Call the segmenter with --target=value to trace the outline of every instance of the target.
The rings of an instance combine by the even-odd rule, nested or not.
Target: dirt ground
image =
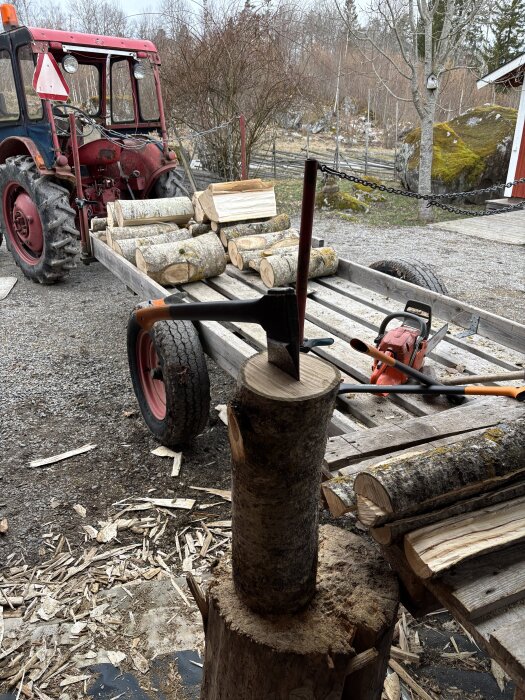
[[[230,480],[229,449],[225,427],[212,407],[209,426],[184,453],[180,478],[170,477],[171,461],[150,454],[157,445],[140,416],[129,378],[126,354],[126,322],[134,301],[134,296],[101,265],[79,266],[68,282],[51,288],[34,284],[22,277],[3,244],[0,250],[0,276],[15,276],[19,280],[7,298],[0,302],[0,370],[1,414],[0,518],[7,517],[10,531],[0,538],[0,568],[22,556],[29,565],[36,564],[45,552],[45,534],[49,529],[64,534],[71,547],[82,547],[85,538],[72,505],[81,504],[88,510],[89,522],[104,521],[113,503],[134,497],[201,498],[192,486],[228,489]],[[510,683],[502,694],[489,670],[490,664],[447,615],[428,617],[416,625],[424,649],[422,666],[414,673],[425,687],[444,699],[487,700],[513,697]],[[212,406],[227,403],[233,391],[234,381],[210,363]],[[79,447],[88,443],[96,443],[96,449],[52,466],[30,469],[28,462]],[[187,511],[175,511],[167,532],[187,526],[199,516]],[[443,653],[453,652],[451,635],[461,650],[473,652],[466,658],[448,659]],[[229,503],[218,501],[212,512],[218,520],[229,517]],[[353,528],[351,519],[340,524]],[[125,532],[117,541],[126,544]]]

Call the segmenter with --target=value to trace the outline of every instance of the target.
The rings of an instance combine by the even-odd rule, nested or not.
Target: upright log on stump
[[[338,369],[310,355],[301,355],[301,381],[296,381],[267,362],[266,353],[249,358],[241,369],[237,394],[229,409],[229,432],[233,465],[232,488],[232,562],[218,566],[209,589],[204,672],[201,700],[289,700],[296,697],[310,700],[380,700],[392,632],[395,622],[398,596],[396,580],[374,550],[353,534],[331,527],[323,528],[319,547],[318,511],[320,478],[328,427],[340,379]]]

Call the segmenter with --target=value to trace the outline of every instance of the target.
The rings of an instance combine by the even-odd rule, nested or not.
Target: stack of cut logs
[[[207,279],[223,273],[229,260],[241,270],[256,269],[267,287],[285,286],[295,281],[297,265],[299,234],[297,230],[290,228],[290,217],[285,214],[277,215],[274,189],[272,185],[257,179],[245,181],[211,184],[206,191],[195,193],[191,202],[187,197],[146,200],[119,200],[107,204],[107,220],[93,219],[92,231],[104,229],[107,244],[116,252],[160,284],[167,286]],[[339,261],[334,249],[326,247],[313,249],[311,254],[309,277],[335,274]]]
[[[360,471],[354,481],[359,521],[371,528],[371,534],[384,548],[395,568],[400,568],[403,561],[419,578],[428,579],[441,575],[464,561],[502,549],[525,541],[525,425],[521,419],[496,427],[448,447],[414,453],[384,461]]]

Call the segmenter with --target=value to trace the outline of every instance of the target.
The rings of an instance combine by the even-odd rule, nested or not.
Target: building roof
[[[479,79],[476,84],[478,89],[490,84],[497,83],[515,87],[523,84],[525,76],[525,54],[522,54],[508,63],[495,70]]]
[[[34,41],[52,42],[56,42],[68,45],[72,44],[103,49],[112,49],[136,52],[141,51],[157,53],[157,49],[151,41],[107,36],[40,28],[28,28],[29,31]]]

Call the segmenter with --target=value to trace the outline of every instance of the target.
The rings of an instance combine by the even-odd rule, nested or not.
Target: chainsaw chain
[[[495,185],[475,190],[442,194],[422,194],[380,184],[343,172],[323,163],[318,163],[318,169],[328,176],[332,176],[365,186],[378,191],[420,200],[427,202],[427,207],[436,207],[457,214],[474,217],[489,216],[525,209],[525,201],[517,204],[491,210],[478,212],[464,209],[445,204],[440,200],[447,199],[462,198],[468,195],[489,193],[519,184],[525,183],[525,178],[521,178],[509,183]]]

